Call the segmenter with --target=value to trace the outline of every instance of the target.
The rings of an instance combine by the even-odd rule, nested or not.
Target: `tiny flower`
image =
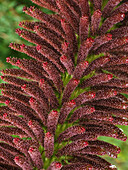
[[[49,64],[46,62],[45,62],[43,63],[43,67],[45,67]]]
[[[63,61],[67,60],[67,57],[66,56],[62,56],[61,55],[60,60]]]
[[[3,116],[4,119],[6,119],[8,115],[7,113],[4,113]]]
[[[20,64],[20,60],[17,60],[16,64],[19,65]]]
[[[12,58],[8,57],[6,58],[6,62],[10,62],[10,59]]]
[[[28,86],[25,84],[20,87],[23,89],[24,89]]]
[[[29,102],[34,103],[35,101],[35,100],[32,96],[29,101]]]
[[[39,45],[36,46],[37,51],[41,50],[41,46]]]
[[[11,102],[8,100],[6,100],[5,103],[7,105]]]
[[[23,44],[19,47],[22,49],[24,49],[25,45],[26,44]]]

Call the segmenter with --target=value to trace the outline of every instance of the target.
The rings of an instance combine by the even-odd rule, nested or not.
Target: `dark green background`
[[[35,7],[35,4],[32,4],[31,1],[27,0],[0,0],[0,70],[7,68],[11,68],[12,67],[10,64],[6,63],[6,57],[10,56],[15,57],[13,56],[22,58],[23,57],[27,57],[26,55],[12,50],[8,47],[10,42],[25,43],[29,43],[27,42],[21,38],[15,33],[15,29],[20,27],[18,25],[20,21],[28,20],[32,20],[34,19],[30,17],[23,13],[22,10],[23,6],[29,6],[34,5]],[[121,153],[119,154],[117,159],[114,159],[109,157],[105,155],[104,158],[108,160],[113,164],[115,164],[118,168],[118,170],[127,170],[128,168],[128,140],[125,142],[115,139],[106,137],[101,137],[99,138],[121,147]],[[119,126],[124,132],[128,137],[128,126]],[[3,80],[0,80],[0,84],[2,81]],[[44,9],[42,9],[45,11],[48,11]]]

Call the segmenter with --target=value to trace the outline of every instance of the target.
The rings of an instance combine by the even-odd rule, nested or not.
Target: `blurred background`
[[[28,20],[33,21],[33,18],[23,13],[22,10],[23,6],[37,6],[34,4],[29,0],[0,0],[0,70],[8,68],[12,68],[12,66],[10,64],[6,63],[6,57],[10,57],[8,56],[23,58],[23,57],[28,58],[26,55],[15,51],[8,47],[11,42],[23,43],[28,44],[25,40],[21,38],[15,33],[15,29],[18,28],[19,28],[19,22],[22,21]],[[119,140],[108,137],[101,137],[98,139],[101,139],[115,145],[120,147],[121,148],[121,152],[116,159],[112,158],[109,157],[105,155],[104,158],[109,161],[113,164],[116,165],[118,170],[128,170],[128,140],[125,142],[123,142]],[[119,126],[119,128],[121,128],[127,136],[128,138],[128,126]],[[46,9],[42,9],[43,11],[47,13],[48,12]],[[2,81],[3,80],[0,80],[0,84]]]

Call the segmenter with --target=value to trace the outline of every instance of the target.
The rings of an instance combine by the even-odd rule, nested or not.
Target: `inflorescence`
[[[34,46],[28,46],[24,44],[11,43],[10,48],[26,54],[32,59],[24,59],[7,57],[7,62],[20,68],[1,70],[2,74],[1,79],[7,83],[0,84],[1,93],[0,102],[6,104],[0,107],[0,169],[6,170],[10,169],[17,170],[41,170],[45,169],[50,170],[89,170],[93,169],[98,170],[105,170],[117,169],[112,165],[100,156],[107,154],[111,157],[116,158],[120,151],[119,147],[97,139],[100,136],[106,136],[115,138],[124,141],[128,138],[117,125],[128,125],[128,100],[124,94],[128,94],[128,29],[126,22],[128,15],[128,2],[117,0],[110,0],[103,6],[105,0],[32,0],[35,4],[53,11],[53,14],[49,15],[34,7],[24,7],[22,11],[39,21],[32,22],[26,21],[19,24],[22,29],[16,29],[16,33],[21,37],[36,45]]]

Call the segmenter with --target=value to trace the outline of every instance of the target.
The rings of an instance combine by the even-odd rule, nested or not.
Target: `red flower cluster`
[[[98,140],[98,136],[108,136],[125,141],[127,139],[123,132],[115,125],[128,125],[128,100],[123,94],[128,94],[128,27],[125,23],[125,19],[128,9],[128,3],[120,0],[109,0],[104,8],[102,5],[102,0],[33,0],[31,1],[54,12],[51,16],[34,7],[24,7],[23,11],[34,18],[39,20],[34,22],[25,21],[18,25],[23,28],[15,30],[22,38],[36,45],[30,46],[23,44],[10,43],[11,48],[26,54],[32,58],[31,60],[7,57],[7,62],[15,66],[19,66],[19,69],[10,69],[2,70],[2,74],[1,79],[8,83],[0,83],[0,89],[2,89],[2,94],[0,97],[0,102],[6,105],[0,107],[0,169],[29,170],[37,169],[40,170],[46,169],[51,170],[70,170],[93,169],[97,170],[112,169],[117,169],[108,162],[99,156],[107,154],[115,159],[120,151],[118,147],[103,141]]]

